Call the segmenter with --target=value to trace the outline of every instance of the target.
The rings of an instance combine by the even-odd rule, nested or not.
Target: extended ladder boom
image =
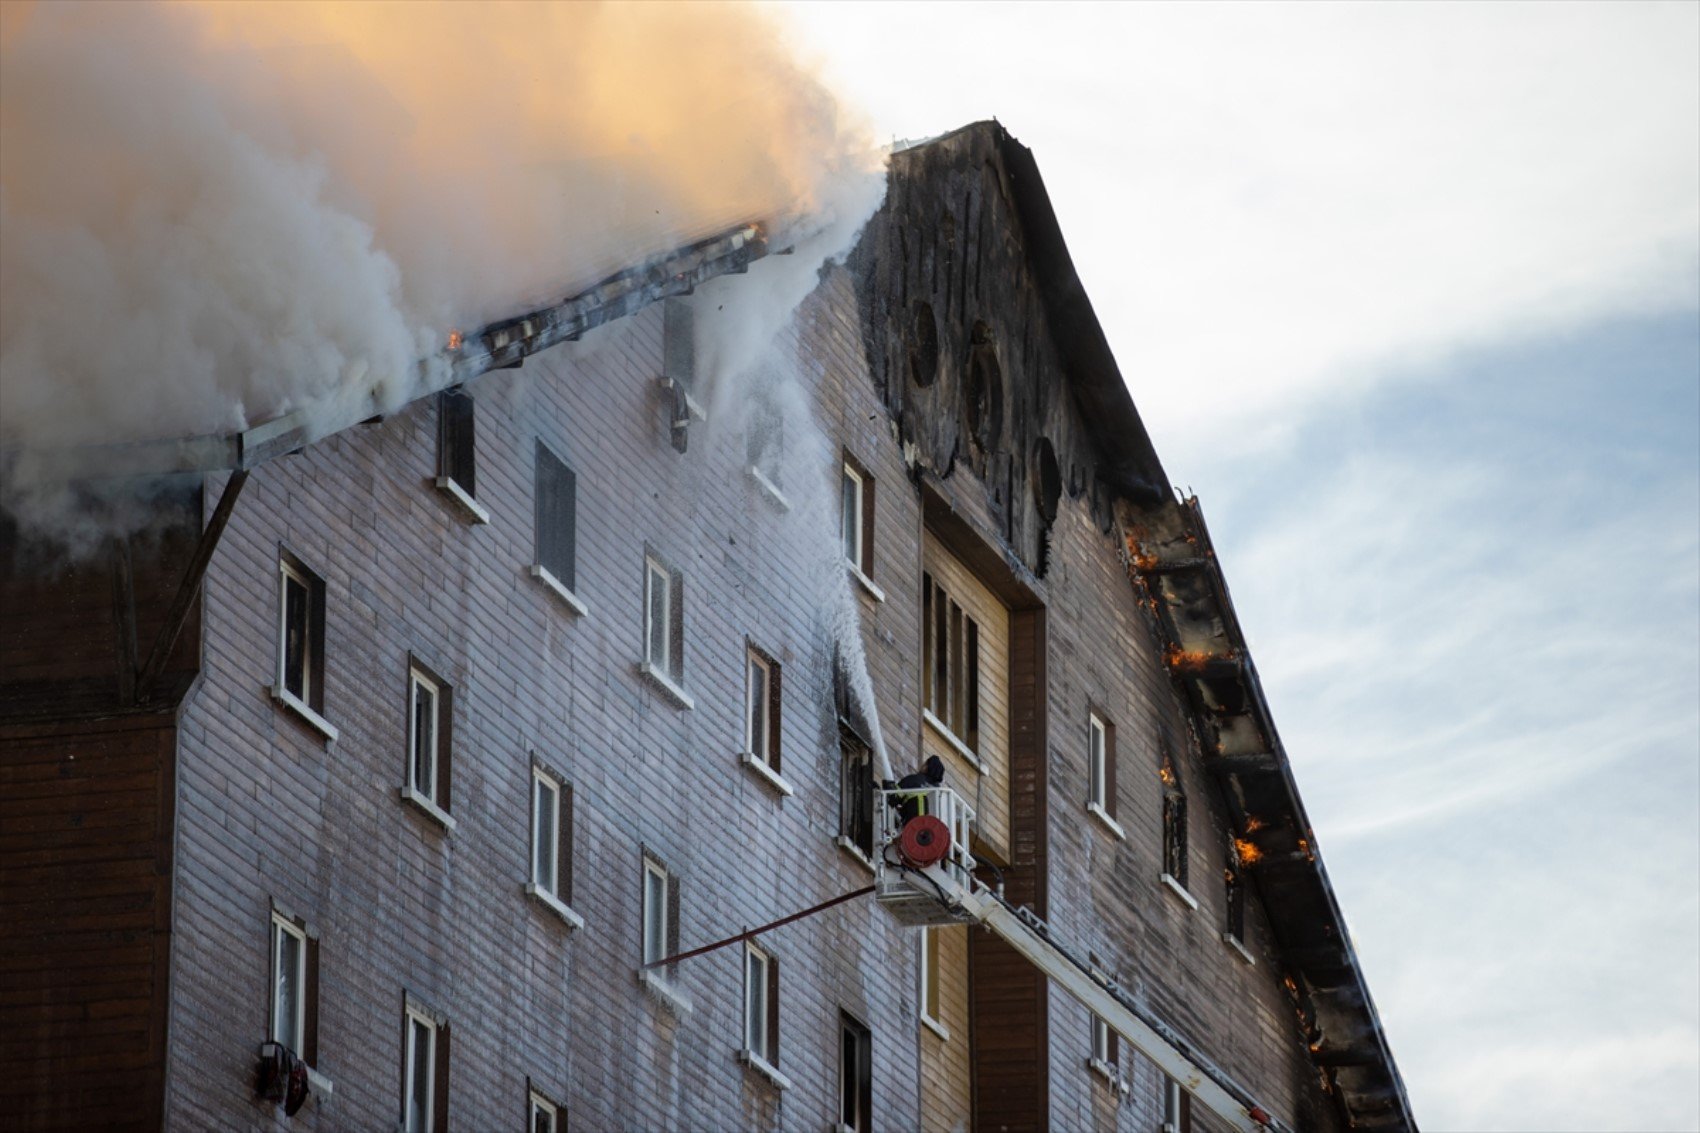
[[[1115,982],[1095,970],[1053,939],[1046,924],[1029,911],[1011,906],[973,877],[976,863],[969,851],[974,811],[949,788],[937,787],[875,791],[875,889],[879,903],[903,923],[914,925],[978,923],[999,936],[1056,984],[1081,1002],[1208,1109],[1242,1133],[1290,1133],[1223,1072],[1198,1053],[1182,1036],[1141,1010]],[[919,815],[934,827],[940,852],[922,858],[924,866],[900,848],[902,830]]]

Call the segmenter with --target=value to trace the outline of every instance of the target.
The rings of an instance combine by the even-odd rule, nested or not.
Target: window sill
[[[1225,932],[1221,935],[1223,940],[1238,956],[1247,966],[1255,966],[1256,961],[1243,942],[1231,934]]]
[[[540,888],[534,883],[528,882],[524,888],[525,894],[567,925],[569,929],[578,930],[585,926],[583,918],[549,891]]]
[[[435,486],[458,506],[470,521],[476,525],[488,524],[490,520],[490,513],[484,508],[453,479],[445,476],[437,476],[434,481]]]
[[[669,980],[659,974],[653,969],[639,969],[637,973],[637,982],[665,1007],[678,1017],[689,1016],[693,1011],[693,1005],[690,999]]]
[[[778,485],[758,467],[752,465],[747,468],[748,475],[754,480],[758,487],[773,505],[784,511],[789,511],[791,506],[788,499]]]
[[[412,806],[437,823],[447,832],[452,832],[456,825],[455,819],[431,799],[420,793],[411,786],[402,786],[398,793],[402,801]]]
[[[1160,881],[1174,896],[1192,910],[1197,911],[1199,907],[1199,901],[1175,878],[1166,872],[1160,875]]]
[[[584,603],[552,573],[540,564],[533,564],[528,569],[530,576],[535,579],[547,590],[562,602],[577,615],[584,616],[588,614],[588,609]]]
[[[317,1099],[316,1104],[321,1105],[330,1100],[334,1093],[334,1082],[311,1067],[306,1067],[310,1091],[310,1095]]]
[[[1122,1097],[1126,1097],[1130,1092],[1130,1084],[1119,1076],[1117,1067],[1102,1060],[1094,1057],[1087,1060],[1087,1065],[1090,1070],[1103,1080],[1107,1086],[1114,1090]]]
[[[953,751],[971,764],[982,775],[990,774],[990,766],[985,763],[941,720],[929,709],[922,710],[922,719]]]
[[[791,1086],[790,1080],[775,1067],[759,1054],[746,1048],[739,1051],[737,1058],[780,1090],[788,1090]]]
[[[877,872],[874,862],[849,836],[840,834],[835,839],[835,844],[851,856],[854,860],[870,872]]]
[[[694,711],[694,700],[686,691],[676,684],[670,677],[646,661],[638,663],[637,670],[640,675],[655,685],[681,708]]]
[[[884,591],[868,577],[856,563],[847,563],[847,568],[850,574],[865,593],[878,603],[883,603],[886,599]]]
[[[1097,802],[1088,802],[1087,807],[1088,812],[1104,826],[1106,830],[1119,841],[1126,841],[1125,829]]]
[[[281,685],[273,685],[268,690],[275,701],[290,711],[323,737],[327,743],[336,741],[339,735],[338,730],[311,707]]]
[[[776,771],[749,751],[743,751],[739,755],[741,763],[766,784],[784,796],[791,796],[795,793],[791,785]]]
[[[928,1016],[923,1011],[920,1015],[920,1020],[923,1026],[944,1041],[948,1042],[951,1037],[949,1029],[942,1023]]]

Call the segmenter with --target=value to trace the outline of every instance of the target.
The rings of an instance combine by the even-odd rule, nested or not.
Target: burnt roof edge
[[[1304,913],[1298,902],[1265,899],[1263,905],[1278,938],[1295,939],[1321,927],[1329,948],[1285,951],[1282,965],[1304,977],[1309,994],[1337,1018],[1350,1019],[1356,1032],[1371,1039],[1373,1050],[1353,1050],[1350,1063],[1323,1038],[1312,1049],[1313,1061],[1325,1071],[1349,1064],[1371,1081],[1346,1088],[1334,1074],[1337,1092],[1353,1128],[1372,1130],[1417,1130],[1408,1096],[1325,866],[1235,610],[1196,496],[1122,515],[1130,575],[1149,596],[1166,640],[1168,665],[1184,693],[1202,744],[1216,727],[1201,708],[1199,690],[1186,682],[1220,677],[1222,663],[1228,663],[1247,701],[1240,713],[1253,719],[1264,741],[1268,758],[1254,770],[1245,764],[1205,754],[1205,762],[1232,805],[1237,793],[1229,779],[1260,779],[1258,795],[1276,800],[1277,813],[1256,816],[1265,824],[1288,830],[1297,838],[1296,851],[1283,855],[1284,887],[1309,889],[1303,904],[1326,910],[1326,924],[1294,924]],[[1182,613],[1165,601],[1163,580],[1189,574],[1201,581],[1220,626],[1219,647],[1203,657],[1179,627]]]
[[[417,393],[384,411],[379,404],[381,384],[352,392],[329,425],[317,424],[322,414],[297,409],[237,432],[124,443],[45,449],[0,449],[0,467],[11,469],[26,461],[33,477],[51,481],[127,479],[251,469],[274,458],[338,434],[382,412],[391,414],[449,387],[467,382],[493,370],[519,367],[526,358],[600,326],[634,314],[659,301],[691,293],[695,287],[719,275],[740,273],[769,252],[763,225],[751,221],[615,273],[556,304],[492,322],[475,333],[457,338],[435,357],[446,363],[446,380],[422,382]]]

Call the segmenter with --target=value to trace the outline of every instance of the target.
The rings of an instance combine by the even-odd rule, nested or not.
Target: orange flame
[[[1254,864],[1263,857],[1263,852],[1259,846],[1245,838],[1235,837],[1233,841],[1233,847],[1236,858],[1240,863],[1248,865]]]
[[[448,338],[448,350],[457,350],[462,346],[464,339],[463,335],[460,331],[456,330],[450,332]]]

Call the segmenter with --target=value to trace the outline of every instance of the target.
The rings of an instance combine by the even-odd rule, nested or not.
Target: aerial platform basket
[[[971,890],[976,863],[969,849],[975,813],[953,790],[944,787],[883,789],[875,791],[875,891],[877,901],[901,923],[913,926],[946,925],[971,921],[976,917],[962,906],[962,897]]]

